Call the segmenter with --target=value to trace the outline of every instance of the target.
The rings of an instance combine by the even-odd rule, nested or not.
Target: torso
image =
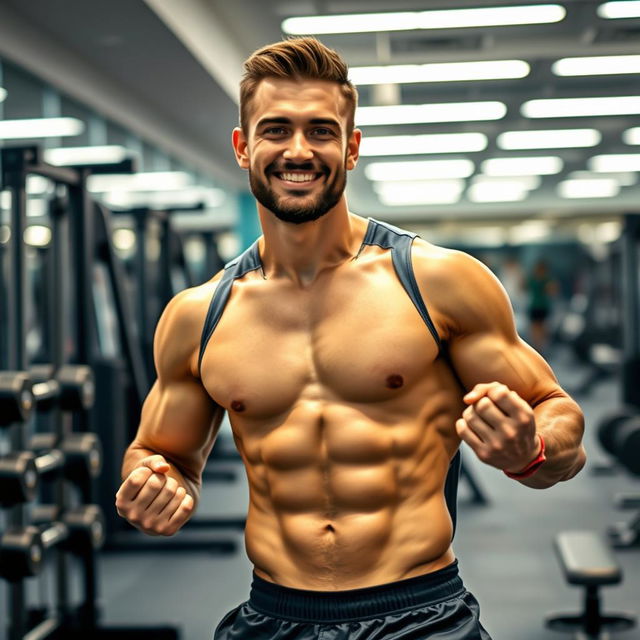
[[[322,272],[312,285],[302,290],[286,279],[265,279],[255,270],[236,280],[228,303],[203,357],[200,378],[212,399],[228,411],[235,441],[246,467],[251,495],[246,531],[246,550],[258,576],[289,587],[321,590],[352,589],[404,579],[438,569],[452,563],[452,522],[442,493],[447,471],[459,444],[454,424],[464,408],[461,390],[433,338],[395,274],[389,251],[368,245],[357,258]],[[437,307],[422,293],[438,329]]]

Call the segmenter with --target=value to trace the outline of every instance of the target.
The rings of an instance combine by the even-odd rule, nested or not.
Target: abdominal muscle
[[[445,567],[455,560],[451,549],[452,523],[442,492],[452,454],[438,427],[415,417],[388,422],[383,415],[365,416],[361,407],[336,404],[300,403],[277,428],[255,432],[246,425],[234,425],[236,441],[246,465],[250,491],[250,501],[245,534],[247,552],[258,576],[284,586],[314,590],[337,590],[354,589],[406,579]]]

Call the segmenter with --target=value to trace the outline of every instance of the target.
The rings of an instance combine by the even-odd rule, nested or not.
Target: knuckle
[[[165,486],[167,490],[173,494],[174,493],[175,493],[178,487],[179,486],[177,481],[173,478],[168,476]]]

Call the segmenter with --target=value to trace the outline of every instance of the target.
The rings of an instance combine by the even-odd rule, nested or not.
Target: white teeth
[[[281,174],[282,179],[287,181],[298,182],[306,182],[311,181],[315,179],[315,174],[303,174],[285,173]]]

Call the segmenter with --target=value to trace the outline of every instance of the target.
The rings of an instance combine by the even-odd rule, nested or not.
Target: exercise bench
[[[623,631],[631,628],[636,624],[635,616],[626,613],[602,614],[599,590],[602,586],[618,584],[623,580],[622,569],[608,546],[596,531],[566,531],[558,534],[554,542],[555,550],[566,580],[570,584],[585,587],[584,610],[578,614],[554,614],[547,616],[546,627],[558,631],[573,633],[576,640],[608,640],[608,631]]]

